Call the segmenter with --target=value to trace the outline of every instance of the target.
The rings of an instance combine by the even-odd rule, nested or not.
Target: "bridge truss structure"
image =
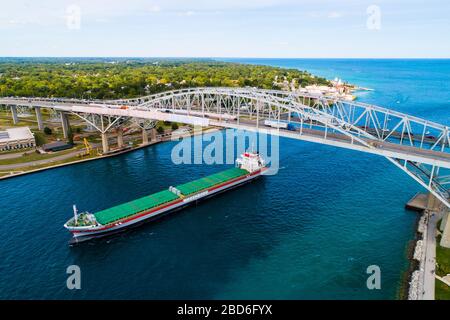
[[[97,129],[104,132],[124,118],[171,121],[202,126],[215,126],[254,131],[360,151],[383,156],[429,191],[445,205],[450,208],[450,196],[447,186],[450,182],[450,138],[448,126],[377,106],[358,102],[341,100],[331,97],[283,91],[246,88],[203,87],[170,91],[138,98],[104,101],[95,101],[64,99],[0,98],[0,104],[11,106],[50,108],[86,119],[92,114],[108,118],[108,126]],[[268,126],[266,120],[272,124]]]

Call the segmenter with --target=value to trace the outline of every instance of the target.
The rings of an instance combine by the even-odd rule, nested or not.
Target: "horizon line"
[[[296,59],[309,59],[324,60],[328,59],[339,60],[345,60],[349,59],[358,60],[450,60],[450,56],[448,57],[259,57],[241,56],[243,57],[235,56],[226,57],[212,56],[47,56],[43,55],[41,56],[0,56],[0,59],[9,58],[73,58],[88,59],[105,58],[112,59],[116,58],[121,59],[189,59],[281,59],[285,60]]]

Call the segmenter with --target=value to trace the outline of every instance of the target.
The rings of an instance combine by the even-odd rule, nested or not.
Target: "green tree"
[[[159,134],[163,134],[165,130],[164,131],[164,127],[160,126],[157,127],[157,131]]]
[[[90,99],[106,99],[128,98],[157,93],[178,88],[184,88],[196,86],[248,86],[268,89],[280,87],[277,83],[281,83],[285,79],[303,86],[310,84],[330,84],[328,80],[313,76],[307,72],[294,69],[286,69],[267,66],[220,62],[209,59],[153,59],[149,58],[121,59],[117,58],[115,64],[106,63],[111,59],[99,58],[4,58],[0,64],[0,96],[21,96],[64,97]]]
[[[45,127],[44,129],[44,133],[47,135],[51,135],[52,133],[52,129],[48,127]]]
[[[68,135],[68,143],[73,145],[74,143],[74,136],[71,128],[69,126]]]

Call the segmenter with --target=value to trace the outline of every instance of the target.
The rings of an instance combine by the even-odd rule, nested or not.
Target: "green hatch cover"
[[[178,196],[168,190],[165,190],[160,192],[147,196],[104,210],[95,213],[96,220],[101,224],[104,225],[115,221],[138,213],[142,211],[150,209],[171,201],[178,199]]]
[[[100,224],[105,225],[113,222],[136,214],[178,199],[179,197],[170,191],[168,189],[160,192],[134,200],[130,202],[124,203],[114,207],[100,211],[95,214],[96,219]],[[248,174],[248,171],[238,168],[232,168],[188,183],[180,185],[176,187],[184,196],[190,195],[212,187],[216,185],[242,176]]]

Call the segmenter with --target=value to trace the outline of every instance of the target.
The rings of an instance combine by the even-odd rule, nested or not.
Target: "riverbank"
[[[419,300],[423,291],[423,278],[422,273],[424,262],[424,239],[426,235],[426,216],[424,212],[423,212],[418,220],[416,230],[415,242],[413,247],[409,254],[408,261],[409,259],[410,265],[408,271],[408,279],[406,292],[404,294],[403,299],[412,300]]]
[[[265,178],[181,213],[176,216],[142,228],[126,236],[86,247],[67,250],[67,233],[61,226],[71,214],[71,204],[76,203],[80,209],[97,210],[134,199],[173,184],[214,173],[219,167],[198,165],[174,165],[170,160],[171,142],[116,157],[58,169],[0,182],[0,190],[5,197],[1,209],[3,239],[0,248],[3,254],[0,266],[3,270],[1,299],[33,299],[37,297],[55,299],[181,299],[185,298],[196,299],[392,299],[396,297],[402,270],[407,269],[406,246],[414,237],[418,215],[404,212],[404,203],[420,186],[397,168],[372,155],[282,138],[280,152],[282,163],[279,174]],[[358,98],[363,102],[386,106],[394,106],[396,110],[439,122],[450,117],[450,110],[442,107],[442,101],[448,101],[448,91],[442,90],[442,83],[449,80],[448,63],[435,62],[311,60],[271,60],[267,63],[312,70],[329,78],[337,76],[376,90],[363,93]],[[67,266],[76,263],[83,272],[83,290],[66,290],[64,277]],[[382,290],[367,290],[365,268],[375,263],[382,267]],[[126,273],[117,273],[126,268]]]
[[[443,217],[439,224],[438,230],[436,250],[436,300],[450,300],[450,248],[446,248],[441,246],[441,239],[443,235],[447,221],[448,217],[446,218]]]
[[[400,285],[398,291],[397,298],[401,300],[408,300],[410,290],[414,272],[419,269],[420,263],[415,257],[416,248],[422,240],[422,233],[418,231],[421,219],[421,215],[417,215],[415,226],[416,231],[413,239],[409,241],[407,245],[405,254],[408,262],[408,266],[403,273],[400,281]]]
[[[32,170],[11,174],[12,175],[0,176],[0,180],[4,180],[24,175],[29,174],[40,172],[47,170],[58,168],[66,166],[78,164],[96,160],[99,160],[120,155],[138,150],[164,141],[165,140],[159,140],[161,141],[156,141],[148,143],[148,144],[126,149],[125,150],[109,154],[83,159],[78,160],[69,162],[60,163],[44,167]]]
[[[408,284],[409,282],[407,300],[434,300],[441,297],[435,294],[440,287],[436,282],[436,270],[439,271],[437,254],[439,246],[438,241],[438,222],[441,220],[446,209],[441,206],[436,210],[424,210],[419,220],[417,227],[416,244],[415,244],[413,256],[409,258],[410,262]]]
[[[3,180],[34,173],[42,172],[43,171],[62,167],[72,165],[113,157],[127,153],[139,150],[162,142],[171,141],[172,136],[167,134],[162,136],[157,136],[157,140],[149,142],[148,144],[142,145],[142,144],[135,147],[129,148],[103,155],[73,161],[65,162],[61,159],[62,163],[55,162],[55,164],[31,170],[25,171],[16,171],[17,173],[9,174],[11,175],[0,176],[0,180]],[[199,132],[185,131],[187,132],[176,137],[182,138],[195,135],[209,133],[221,130],[223,128],[217,128],[207,128]],[[83,152],[82,150],[77,152]]]

